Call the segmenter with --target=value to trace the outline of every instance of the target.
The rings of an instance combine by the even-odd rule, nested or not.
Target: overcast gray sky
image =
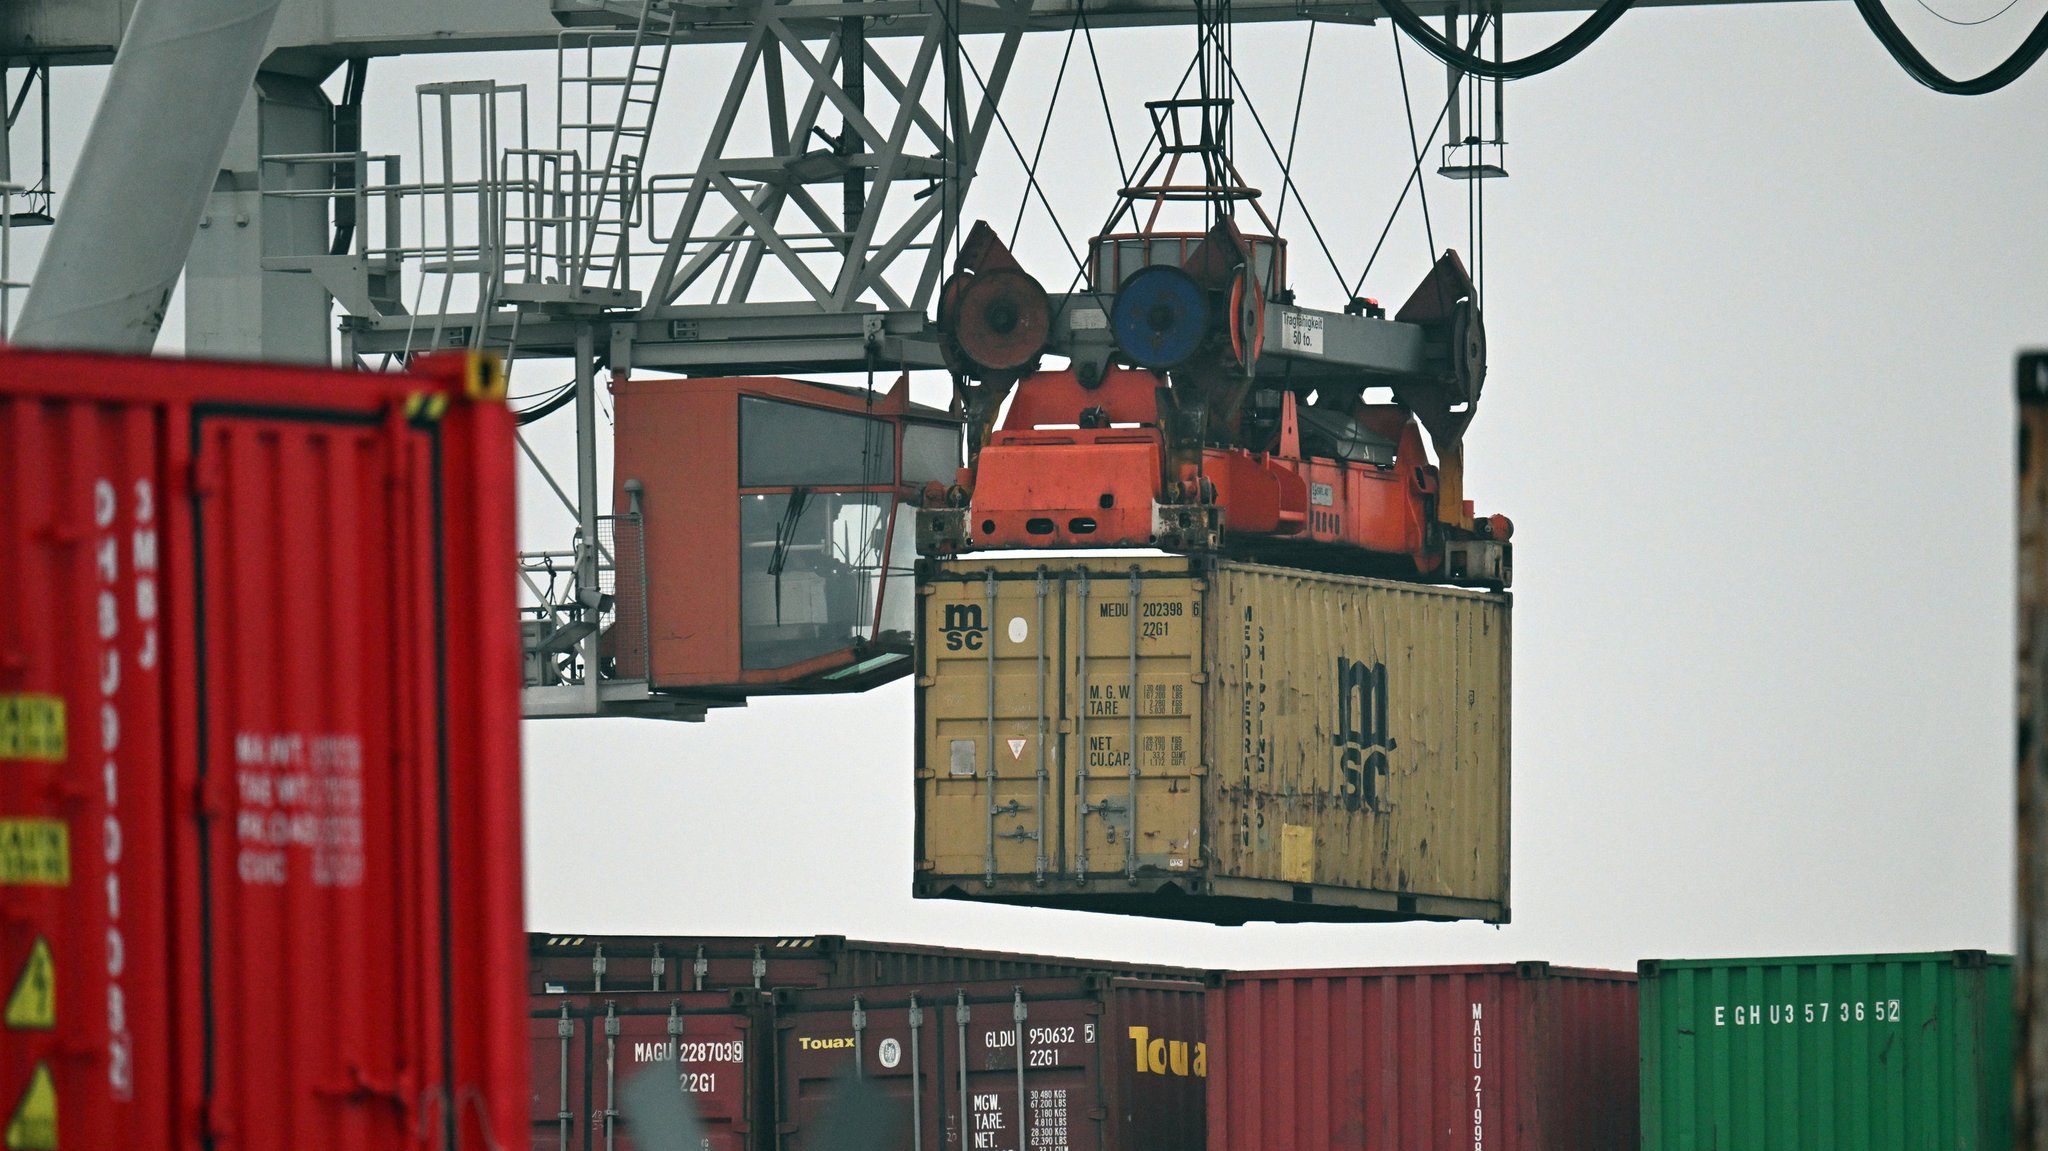
[[[1344,965],[1525,959],[1626,966],[1641,957],[2011,947],[2012,355],[2023,344],[2048,344],[2047,70],[1987,98],[1938,97],[1894,66],[1846,2],[1633,10],[1577,61],[1508,90],[1510,178],[1487,187],[1488,392],[1469,440],[1468,495],[1516,520],[1513,925],[1209,926],[910,900],[912,714],[907,682],[852,697],[767,701],[694,725],[595,720],[526,724],[528,920],[535,929],[587,932],[822,933],[1219,966]],[[1410,165],[1391,34],[1384,24],[1319,30],[1294,172],[1347,277],[1363,266]],[[1077,243],[1108,208],[1117,180],[1098,98],[1069,74],[1041,179]],[[413,83],[494,75],[527,78],[546,112],[551,57],[412,59],[372,67],[369,146],[411,151]],[[1191,30],[1098,34],[1127,151],[1147,100],[1167,95],[1193,49]],[[1951,28],[1896,0],[1897,18],[1938,63],[1972,75],[2011,49],[2045,7],[2029,0],[1980,28]],[[1306,25],[1242,29],[1237,53],[1253,99],[1276,131],[1291,110]],[[730,53],[682,50],[660,125],[680,169]],[[1004,106],[1019,134],[1036,138],[1063,38],[1030,40]],[[1398,303],[1427,267],[1428,245],[1412,198],[1365,290]],[[996,140],[969,211],[1008,224],[1020,198],[1019,166]],[[1343,302],[1305,227],[1290,226],[1299,298],[1314,307]],[[1072,269],[1042,213],[1027,215],[1019,254],[1052,287]],[[1462,185],[1427,176],[1437,244],[1468,250]],[[1442,73],[1410,45],[1406,61],[1424,131],[1442,99]],[[529,545],[562,546],[567,529],[529,485],[522,494]],[[1558,36],[1575,17],[1510,21],[1511,55]],[[1240,155],[1253,182],[1277,189],[1256,137],[1240,127]],[[1987,16],[2002,0],[1926,0],[1957,20]],[[84,70],[59,77],[70,108],[87,105],[97,82]],[[564,418],[537,429],[558,459],[569,430]]]

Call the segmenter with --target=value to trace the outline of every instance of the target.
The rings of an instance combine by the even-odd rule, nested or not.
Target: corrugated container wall
[[[1540,962],[1501,966],[1228,974],[1209,998],[1209,1147],[1216,1151],[1631,1151],[1637,1144],[1635,979],[1627,973],[1554,968]]]
[[[1204,1099],[1210,1055],[1204,1036],[1204,988],[1197,982],[1083,978],[967,984],[935,982],[908,989],[784,991],[776,998],[777,1151],[820,1151],[820,1132],[829,1128],[834,1084],[854,1066],[888,1098],[886,1130],[873,1133],[874,1145],[921,1151],[1191,1151],[1204,1145]]]
[[[1509,919],[1509,596],[1227,562],[1089,556],[1088,562],[1005,559],[927,563],[921,570],[917,894],[1214,921]]]
[[[2009,1110],[2014,1045],[2011,958],[1960,950],[1950,953],[1713,960],[1651,960],[1640,964],[1643,1151],[2008,1151],[2014,1141]]]
[[[529,991],[535,994],[689,991],[794,987],[859,987],[1071,976],[1091,973],[1199,980],[1202,970],[1102,960],[846,939],[835,935],[766,937],[562,935],[537,933],[529,937]]]
[[[0,973],[9,989],[0,1054],[0,1101],[10,1148],[483,1149],[491,1133],[517,1130],[526,1071],[519,1044],[521,899],[510,421],[486,364],[463,360],[396,376],[0,350],[0,565],[16,605],[0,616]]]
[[[677,1074],[671,1061],[680,1061],[681,1089],[690,1097],[703,1128],[703,1143],[690,1151],[751,1151],[767,1143],[766,1082],[765,1001],[749,991],[665,994],[643,992],[604,996],[533,996],[529,1022],[532,1055],[531,1144],[534,1151],[633,1151],[632,1132],[621,1114],[626,1084],[643,1073]]]

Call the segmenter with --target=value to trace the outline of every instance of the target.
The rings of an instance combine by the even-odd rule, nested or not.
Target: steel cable
[[[1295,186],[1281,159],[1280,152],[1267,130],[1231,60],[1227,54],[1222,57],[1229,83],[1243,100],[1276,163],[1283,163],[1283,187],[1294,186],[1294,197],[1300,205],[1303,218],[1307,221],[1318,244],[1330,265],[1340,288],[1347,282],[1304,199],[1299,188]]]
[[[1916,0],[1920,7],[1938,19],[1948,24],[1961,27],[1971,27],[1989,23],[2003,16],[2017,4],[2019,0],[2009,0],[1995,12],[1976,20],[1960,20],[1950,17],[1931,6],[1926,0]]]
[[[1008,246],[1014,250],[1021,230],[1022,222],[1030,201],[1030,192],[1036,185],[1036,170],[1042,158],[1043,150],[1049,136],[1050,126],[1063,85],[1073,46],[1081,25],[1081,13],[1077,8],[1076,19],[1069,32],[1053,87],[1046,106],[1039,139],[1026,171],[1027,187],[1021,197]],[[1056,218],[1053,223],[1058,226]]]

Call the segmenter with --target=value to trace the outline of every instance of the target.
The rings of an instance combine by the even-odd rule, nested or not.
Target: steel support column
[[[300,78],[264,71],[246,98],[186,262],[186,350],[197,355],[320,363],[330,360],[332,298],[314,275],[263,269],[265,259],[326,255],[331,242],[328,198],[264,196],[261,189],[264,155],[324,153],[334,150],[334,107],[316,83]],[[332,166],[296,165],[283,176],[287,188],[306,190],[332,181]]]
[[[2016,724],[2017,780],[2016,876],[2018,923],[2015,931],[2018,973],[2015,981],[2014,1146],[2018,1151],[2048,1150],[2048,737],[2048,617],[2048,349],[2018,357],[2017,384],[2018,407]]]

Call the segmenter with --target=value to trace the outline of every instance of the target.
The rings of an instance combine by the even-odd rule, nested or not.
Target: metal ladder
[[[666,0],[645,0],[633,31],[564,32],[558,42],[558,149],[577,151],[590,167],[583,183],[584,205],[581,239],[571,261],[572,283],[590,285],[601,274],[605,288],[630,288],[629,231],[636,221],[642,164],[664,85],[677,16]],[[623,71],[601,71],[600,49],[622,46],[622,41],[631,45]],[[605,119],[597,112],[612,89],[619,93],[614,115]],[[579,62],[580,73],[570,72],[571,62]],[[580,49],[571,44],[580,37]]]

